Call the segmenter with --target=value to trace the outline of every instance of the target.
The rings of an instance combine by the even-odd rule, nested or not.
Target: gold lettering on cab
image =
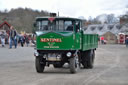
[[[61,38],[41,38],[40,41],[43,42],[62,42]]]

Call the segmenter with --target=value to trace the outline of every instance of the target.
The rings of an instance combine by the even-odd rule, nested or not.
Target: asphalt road
[[[93,69],[81,69],[75,74],[70,74],[70,72],[67,66],[63,67],[65,68],[57,69],[53,68],[53,66],[47,67],[46,68],[44,72],[40,74],[36,72],[35,67],[34,59],[35,59],[33,55],[34,50],[33,47],[19,47],[16,49],[8,49],[8,45],[4,48],[0,47],[0,85],[128,85],[128,48],[127,48],[123,45],[100,45],[96,52],[95,64]]]

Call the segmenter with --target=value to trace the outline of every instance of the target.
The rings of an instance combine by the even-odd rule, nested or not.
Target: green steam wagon
[[[72,73],[76,73],[79,68],[79,67],[83,66],[83,68],[93,68],[94,61],[95,55],[95,51],[98,46],[98,35],[96,34],[86,34],[82,28],[81,27],[82,20],[80,19],[75,18],[57,17],[37,17],[36,19],[36,23],[33,25],[38,29],[36,32],[36,46],[34,54],[35,56],[35,62],[36,70],[38,73],[42,73],[44,71],[45,67],[45,66],[49,66],[52,63],[55,68],[59,68],[63,67],[64,64],[67,63],[69,64],[70,72]]]

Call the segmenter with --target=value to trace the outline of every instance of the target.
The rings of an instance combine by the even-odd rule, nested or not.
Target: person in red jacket
[[[101,44],[104,44],[104,37],[102,35],[100,39],[101,40]]]

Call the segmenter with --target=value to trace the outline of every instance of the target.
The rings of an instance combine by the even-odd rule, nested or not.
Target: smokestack
[[[56,17],[56,13],[50,13],[50,17]]]

